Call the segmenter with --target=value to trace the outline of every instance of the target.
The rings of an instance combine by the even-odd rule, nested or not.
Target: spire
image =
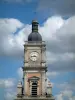
[[[38,26],[39,22],[38,24],[37,20],[33,20],[32,23],[32,32],[38,32]]]

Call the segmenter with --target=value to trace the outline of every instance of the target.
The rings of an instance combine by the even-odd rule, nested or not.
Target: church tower
[[[50,81],[48,87],[47,85],[47,79],[46,74],[47,70],[46,61],[46,46],[45,41],[42,41],[42,36],[39,34],[38,29],[38,22],[35,20],[33,20],[32,23],[32,31],[29,35],[28,37],[28,41],[25,41],[24,48],[24,66],[22,67],[23,71],[23,85],[22,82],[19,81],[19,83],[17,87],[17,96],[15,100],[37,100],[35,99],[40,100],[54,100],[54,97],[52,95],[52,87]]]

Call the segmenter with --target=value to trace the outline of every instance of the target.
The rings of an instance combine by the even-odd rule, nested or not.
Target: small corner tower
[[[28,37],[28,41],[25,41],[24,48],[24,66],[22,67],[23,71],[23,92],[22,99],[21,98],[19,99],[21,100],[37,100],[35,99],[40,100],[54,100],[54,98],[49,90],[50,89],[52,88],[48,88],[48,96],[47,94],[46,77],[47,68],[46,63],[46,46],[45,41],[42,41],[42,36],[39,34],[38,29],[38,22],[35,20],[33,20],[32,23],[32,31],[29,35]],[[17,100],[18,100],[19,98],[18,96],[16,99]],[[21,91],[22,87],[19,88]],[[22,86],[21,83],[20,85]]]

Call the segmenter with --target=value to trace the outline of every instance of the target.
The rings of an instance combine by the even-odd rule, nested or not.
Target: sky
[[[14,97],[16,93],[17,84],[19,80],[22,80],[22,69],[21,69],[24,64],[23,62],[24,60],[24,49],[23,44],[24,46],[24,41],[28,41],[27,40],[28,35],[31,33],[31,23],[33,19],[34,19],[38,20],[39,24],[39,32],[46,43],[46,50],[48,72],[47,73],[48,81],[49,79],[52,84],[52,88],[53,86],[52,92],[55,98],[55,100],[75,100],[75,0],[0,0],[0,99],[3,100],[13,100]]]

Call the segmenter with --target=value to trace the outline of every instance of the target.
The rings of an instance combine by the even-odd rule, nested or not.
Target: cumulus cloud
[[[39,27],[39,30],[43,37],[43,40],[56,40],[55,34],[59,28],[60,29],[62,26],[63,25],[64,25],[65,20],[63,20],[61,16],[53,16],[49,18],[43,23],[43,26]]]
[[[42,10],[47,12],[48,10],[48,14],[50,12],[54,14],[55,16],[55,14],[58,15],[66,16],[70,16],[75,14],[75,1],[73,0],[39,0],[37,11],[38,9],[39,11]]]
[[[75,43],[74,39],[75,41],[75,31],[74,27],[75,21],[75,16],[72,17],[66,20],[64,20],[60,17],[52,17],[48,19],[44,24],[42,28],[41,26],[40,33],[42,33],[42,35],[44,39],[45,41],[46,39],[47,44],[47,48],[52,52],[56,53],[71,52],[75,52],[75,46],[74,41]],[[48,23],[45,23],[47,22],[48,20]]]
[[[75,43],[74,45],[75,41],[75,31],[74,26],[75,20],[75,16],[72,17],[66,20],[63,20],[61,17],[55,18],[56,17],[51,17],[52,20],[50,22],[50,19],[48,19],[49,23],[46,23],[47,21],[44,23],[43,27],[40,28],[40,33],[42,33],[42,35],[44,38],[45,41],[46,39],[47,49],[47,61],[49,65],[48,65],[50,70],[55,70],[60,71],[58,70],[67,71],[75,71],[75,66],[74,68],[75,62],[74,63],[75,59]],[[58,27],[56,28],[52,28],[54,27]],[[58,19],[58,18],[59,18],[59,22]],[[50,23],[53,22],[52,24]],[[53,29],[53,32],[52,30]]]
[[[74,29],[75,23],[75,16],[72,17],[66,20],[65,21],[62,17],[56,16],[52,16],[54,17],[47,18],[49,19],[45,21],[42,26],[39,26],[39,31],[43,38],[46,42],[47,48],[47,60],[49,71],[47,74],[48,77],[52,77],[52,78],[57,76],[61,73],[55,72],[58,71],[75,71],[75,27]],[[31,32],[31,25],[26,25],[18,20],[16,19],[9,19],[5,18],[7,19],[0,19],[0,55],[5,56],[22,56],[23,54],[23,49],[24,39],[26,42],[28,34]],[[56,100],[66,100],[63,98],[68,98],[70,100],[75,99],[75,97],[73,97],[73,91],[75,91],[75,82],[74,79],[71,83],[65,82],[61,84],[57,85],[57,88],[60,88],[62,93],[57,94],[56,96]],[[14,89],[13,91],[11,90],[15,85],[15,80],[11,79],[1,79],[0,82],[0,87],[5,87],[6,89],[6,91],[5,98],[6,96],[7,100],[11,100],[9,99],[14,97],[11,95],[14,93]],[[17,72],[20,78],[22,78],[23,75],[22,70],[20,67]],[[52,85],[54,85],[56,86],[53,82]],[[9,27],[10,25],[10,29]]]
[[[75,71],[75,66],[74,68],[75,62],[75,27],[74,29],[75,23],[75,16],[68,18],[70,19],[64,20],[62,17],[58,16],[54,16],[49,18],[41,25],[43,26],[39,26],[39,31],[42,36],[43,40],[47,41],[46,42],[47,48],[47,54],[46,52],[47,58],[47,63],[49,67],[48,68],[52,71],[61,71],[59,70],[64,71]],[[31,25],[22,23],[19,20],[15,19],[9,19],[5,18],[7,19],[0,19],[0,49],[1,47],[0,51],[0,55],[9,56],[13,56],[17,57],[18,55],[18,58],[23,55],[23,48],[24,50],[23,45],[25,40],[26,41],[28,36],[31,31]],[[10,25],[10,29],[9,27]]]
[[[0,51],[0,55],[4,56],[2,55],[6,56],[5,55],[11,56],[10,55],[14,56],[15,55],[22,55],[23,53],[23,48],[24,40],[26,40],[26,34],[28,34],[29,29],[27,28],[31,27],[29,25],[25,25],[18,20],[16,19],[11,19],[13,18],[10,19],[6,18],[4,19],[0,19],[0,49],[1,47]],[[19,30],[19,32],[17,31]],[[18,35],[17,33],[18,32]]]

